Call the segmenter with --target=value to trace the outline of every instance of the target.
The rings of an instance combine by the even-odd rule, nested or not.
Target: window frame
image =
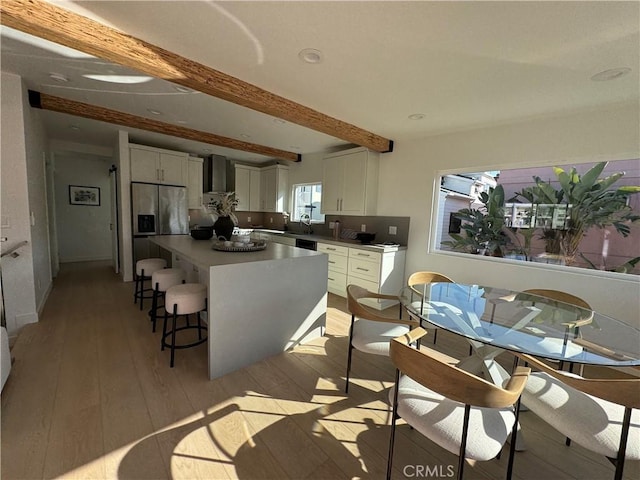
[[[575,160],[559,160],[555,162],[532,163],[525,166],[512,164],[505,166],[492,165],[474,168],[473,167],[439,170],[434,171],[431,209],[430,214],[430,230],[427,240],[427,254],[448,257],[455,257],[463,259],[484,262],[497,262],[498,264],[511,265],[521,268],[531,268],[536,270],[553,271],[593,276],[605,279],[627,280],[636,283],[640,282],[640,274],[633,274],[581,267],[529,261],[513,258],[486,256],[441,249],[438,243],[439,233],[444,224],[441,217],[440,204],[442,180],[447,175],[460,175],[465,173],[523,169],[530,168],[551,168],[555,166],[566,168],[583,164],[596,163],[603,160],[585,159]],[[627,160],[633,160],[633,158],[621,158],[614,160],[608,160],[611,162]]]
[[[311,186],[319,186],[322,188],[323,185],[321,181],[316,181],[314,182],[306,182],[296,183],[291,186],[291,196],[290,213],[291,211],[290,220],[292,222],[298,222],[301,220],[299,218],[295,218],[296,212],[296,188],[300,187]],[[311,224],[325,224],[325,215],[319,208],[318,211],[318,215],[321,215],[322,219],[311,219]],[[322,192],[321,194],[321,201],[322,199]]]

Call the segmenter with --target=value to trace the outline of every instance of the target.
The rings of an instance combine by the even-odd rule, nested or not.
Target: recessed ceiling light
[[[206,153],[208,153],[212,151],[210,148],[206,148],[202,150]]]
[[[239,135],[243,138],[251,138],[251,135],[244,133],[243,133]]]
[[[322,52],[316,49],[311,48],[307,48],[299,51],[298,57],[303,61],[307,63],[313,64],[317,64],[322,62],[323,58]]]
[[[191,93],[194,91],[190,89],[189,88],[178,85],[177,85],[173,87],[175,90],[181,93]]]
[[[69,82],[69,79],[65,75],[57,73],[50,73],[49,76],[52,79],[58,82],[64,83]]]
[[[79,129],[80,131],[80,127],[77,125],[71,125],[70,124],[69,129],[78,131]]]
[[[616,79],[621,77],[631,72],[631,68],[625,67],[620,67],[599,72],[591,77],[591,81],[607,81]]]
[[[416,113],[408,116],[409,119],[412,120],[419,120],[424,119],[426,115],[421,113]]]
[[[187,124],[188,122],[184,120],[177,120],[176,123],[182,125]]]
[[[286,122],[285,120],[278,118],[274,118],[273,121],[275,123],[281,124],[285,124]]]
[[[134,84],[145,83],[153,80],[153,77],[136,75],[120,75],[110,74],[106,75],[98,74],[84,74],[83,77],[93,80],[109,83],[124,84]]]
[[[162,115],[162,112],[161,112],[157,110],[151,109],[147,109],[148,112],[154,115]]]

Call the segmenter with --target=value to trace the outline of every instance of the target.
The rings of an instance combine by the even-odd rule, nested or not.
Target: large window
[[[471,254],[635,274],[640,274],[640,160],[626,160],[587,164],[513,169],[490,172],[470,173],[454,173],[442,175],[440,183],[438,221],[435,248]]]
[[[293,190],[292,221],[299,221],[304,218],[309,218],[312,223],[324,223],[324,216],[321,212],[322,186],[320,183],[315,183],[311,184],[297,184],[293,186]]]

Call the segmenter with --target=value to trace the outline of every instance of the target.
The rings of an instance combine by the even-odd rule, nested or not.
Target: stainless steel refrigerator
[[[134,266],[136,261],[145,258],[157,257],[159,254],[157,246],[149,242],[148,236],[176,234],[189,234],[189,229],[187,188],[183,187],[131,182],[131,191],[132,219]]]

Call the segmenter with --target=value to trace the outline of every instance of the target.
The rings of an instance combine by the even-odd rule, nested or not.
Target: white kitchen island
[[[209,378],[213,379],[284,351],[296,345],[309,341],[322,335],[326,321],[328,256],[325,254],[270,242],[265,250],[254,252],[224,252],[212,250],[212,241],[193,240],[189,235],[165,235],[151,237],[151,241],[171,253],[173,258],[195,266],[198,270],[201,283],[208,283],[208,344]]]

